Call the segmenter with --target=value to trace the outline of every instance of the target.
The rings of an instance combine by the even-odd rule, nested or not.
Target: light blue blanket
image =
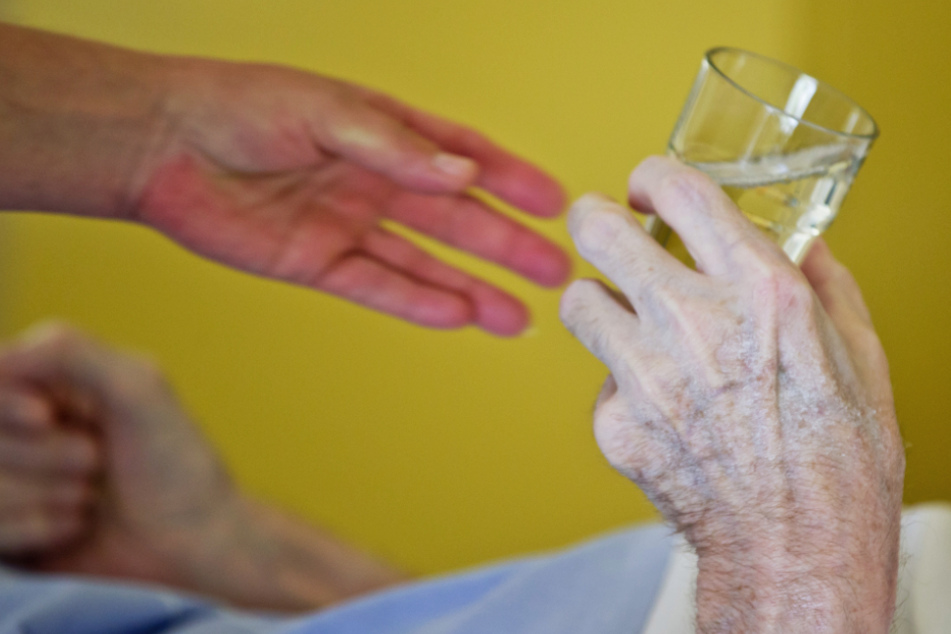
[[[0,568],[0,634],[205,634],[219,633],[278,634],[478,634],[489,633],[520,634],[629,634],[640,631],[648,616],[667,564],[671,541],[668,528],[655,525],[603,537],[563,552],[507,562],[464,573],[414,583],[305,616],[283,617],[252,615],[158,588],[97,582],[80,578],[31,575]]]

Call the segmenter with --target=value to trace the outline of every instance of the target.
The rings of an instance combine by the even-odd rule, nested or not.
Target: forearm
[[[162,115],[164,58],[72,38],[0,23],[0,209],[50,211],[97,216],[122,217],[128,212],[144,162],[164,137]]]
[[[219,531],[206,534],[200,551],[188,560],[189,566],[183,586],[247,607],[274,610],[297,610],[318,608],[401,582],[408,577],[393,568],[350,546],[327,533],[266,505],[242,497],[238,502],[238,522],[230,522]]]
[[[857,544],[843,533],[843,539],[833,542],[819,530],[813,539],[794,538],[793,542],[774,541],[764,547],[761,535],[742,544],[733,544],[730,550],[714,548],[700,555],[696,594],[697,631],[703,633],[740,632],[826,633],[885,634],[889,630],[895,605],[899,549],[897,528],[884,543]]]

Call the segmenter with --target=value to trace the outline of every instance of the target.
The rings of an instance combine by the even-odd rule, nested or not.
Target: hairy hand
[[[638,167],[630,178],[630,202],[639,210],[659,214],[681,237],[699,266],[696,272],[682,265],[655,243],[624,208],[598,196],[584,197],[570,211],[569,224],[580,253],[617,285],[620,294],[591,279],[575,282],[564,294],[561,313],[566,326],[612,370],[595,410],[595,437],[610,463],[641,487],[670,522],[693,544],[699,554],[698,621],[701,631],[886,631],[894,601],[904,457],[893,406],[886,360],[854,280],[819,240],[799,272],[783,253],[754,227],[710,179],[671,160],[653,157]]]

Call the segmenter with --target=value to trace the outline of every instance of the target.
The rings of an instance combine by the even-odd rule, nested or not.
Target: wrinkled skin
[[[594,424],[598,445],[613,466],[643,489],[668,521],[686,536],[699,555],[697,602],[698,631],[886,632],[894,605],[904,456],[894,411],[886,360],[855,281],[818,240],[800,270],[744,217],[716,185],[700,173],[665,158],[649,158],[630,176],[630,201],[636,209],[659,215],[680,234],[699,267],[691,271],[655,244],[625,208],[593,194],[575,203],[568,221],[579,252],[617,285],[617,292],[594,280],[577,280],[564,293],[561,310],[564,323],[612,371],[597,401]]]

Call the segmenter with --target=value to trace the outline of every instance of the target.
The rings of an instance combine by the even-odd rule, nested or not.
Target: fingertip
[[[560,287],[570,278],[573,268],[572,260],[566,252],[559,247],[557,250],[550,253],[543,259],[538,257],[538,261],[535,265],[534,280],[543,286],[550,288]]]
[[[651,155],[642,160],[631,172],[628,179],[628,202],[634,210],[646,214],[656,214],[656,210],[649,196],[645,190],[645,183],[658,179],[671,172],[681,171],[688,168],[682,163],[673,158],[661,155]]]
[[[441,292],[434,292],[424,301],[419,301],[412,306],[412,312],[406,317],[411,321],[425,327],[448,330],[462,328],[472,323],[474,316],[474,310],[471,304],[461,297],[454,293]]]
[[[526,210],[540,217],[552,218],[561,215],[565,210],[568,198],[567,191],[560,183],[544,174],[540,174],[538,183],[526,198],[531,198],[526,201]]]
[[[546,240],[538,239],[532,244],[527,244],[519,249],[512,264],[517,271],[534,282],[546,288],[554,288],[562,285],[570,277],[573,265],[571,259],[565,250],[559,246]]]
[[[573,204],[568,216],[568,228],[575,244],[582,256],[587,257],[600,251],[626,229],[625,225],[635,222],[630,212],[605,195],[594,192],[583,195]]]
[[[508,294],[489,286],[481,286],[472,292],[474,304],[474,316],[473,323],[486,332],[498,336],[507,338],[519,336],[530,325],[530,315],[526,306],[517,299]]]
[[[578,223],[589,213],[600,209],[608,205],[617,204],[612,198],[600,192],[587,192],[574,201],[568,211],[568,221],[569,229],[577,228]]]
[[[567,197],[566,190],[556,179],[529,163],[516,159],[488,165],[479,178],[478,185],[495,196],[526,212],[539,217],[550,218],[560,215],[566,207]]]

